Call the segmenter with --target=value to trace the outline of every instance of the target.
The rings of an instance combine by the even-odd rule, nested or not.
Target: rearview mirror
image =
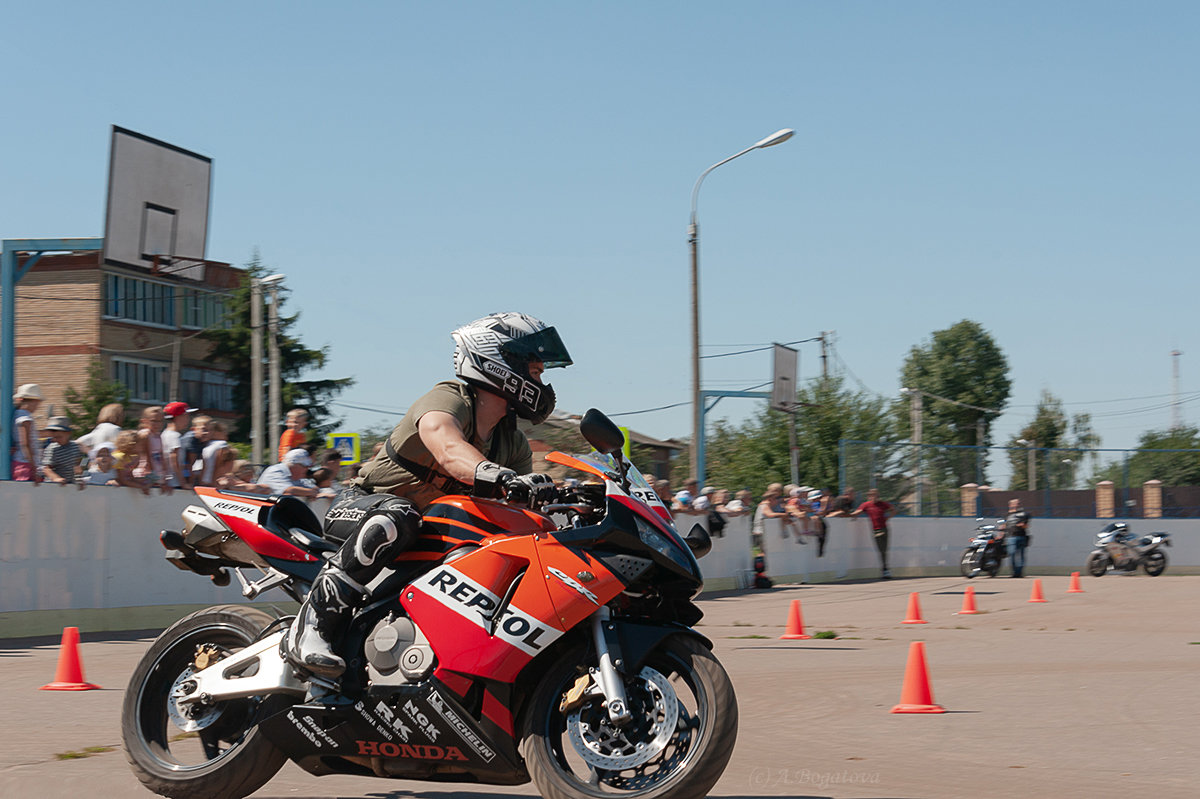
[[[623,447],[625,438],[621,430],[604,414],[595,408],[587,410],[580,423],[580,433],[597,451],[603,454],[609,454],[619,451]]]

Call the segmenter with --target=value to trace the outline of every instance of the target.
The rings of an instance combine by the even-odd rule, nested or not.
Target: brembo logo
[[[468,759],[459,748],[452,746],[421,745],[399,744],[388,742],[381,742],[357,740],[358,754],[365,756],[377,756],[393,758],[406,758],[426,760],[443,760],[464,761]]]
[[[500,598],[483,586],[452,567],[444,566],[418,579],[413,585],[424,593],[485,630],[489,629],[492,615],[500,605]],[[510,603],[495,625],[493,635],[529,655],[535,655],[559,637],[563,633],[544,624]]]

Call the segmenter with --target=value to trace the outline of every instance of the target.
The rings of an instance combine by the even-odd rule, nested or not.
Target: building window
[[[175,327],[175,287],[171,285],[108,273],[105,277],[104,315],[111,318],[128,320],[169,327]]]
[[[159,362],[113,357],[112,362],[113,379],[121,383],[129,390],[132,401],[148,404],[165,404],[168,391],[169,366]]]
[[[182,326],[199,329],[224,328],[232,328],[232,320],[228,317],[225,297],[221,294],[188,288],[182,289],[183,295]]]
[[[184,401],[194,406],[208,410],[231,412],[235,410],[233,398],[234,379],[225,372],[217,370],[192,367],[183,367],[182,372],[182,394]]]

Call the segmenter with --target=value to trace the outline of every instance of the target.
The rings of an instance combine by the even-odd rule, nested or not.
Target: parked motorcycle
[[[1005,545],[1002,538],[1005,522],[999,519],[995,524],[987,523],[982,519],[977,519],[976,533],[962,554],[960,561],[960,571],[965,578],[972,578],[984,572],[990,577],[994,577],[998,574],[1005,556]]]
[[[230,605],[208,608],[177,621],[154,642],[130,678],[123,706],[122,731],[127,757],[136,775],[152,791],[170,797],[245,797],[267,782],[289,758],[314,775],[338,773],[444,782],[521,784],[532,780],[547,799],[626,797],[701,799],[719,779],[734,749],[739,712],[732,684],[707,639],[691,628],[703,615],[692,601],[703,585],[697,561],[712,545],[700,524],[681,537],[667,508],[620,450],[624,436],[606,416],[592,409],[582,420],[580,432],[599,451],[586,455],[548,454],[547,460],[582,472],[587,478],[543,507],[461,496],[445,496],[424,509],[425,532],[452,527],[478,537],[431,562],[415,552],[374,588],[372,603],[357,612],[339,647],[350,667],[337,684],[298,674],[280,653],[291,617],[276,619],[259,610]],[[249,599],[273,587],[300,601],[337,543],[322,538],[319,520],[296,498],[197,488],[202,504],[183,511],[184,531],[161,533],[170,563],[227,584],[235,573]],[[241,571],[254,566],[263,574],[252,582]]]
[[[1164,573],[1168,560],[1162,548],[1171,545],[1170,536],[1165,532],[1154,532],[1137,539],[1124,521],[1107,524],[1096,536],[1095,549],[1087,558],[1086,568],[1091,575],[1097,577],[1104,575],[1110,569],[1132,573],[1141,565],[1147,575],[1158,576]]]

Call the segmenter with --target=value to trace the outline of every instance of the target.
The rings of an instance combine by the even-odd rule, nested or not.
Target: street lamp
[[[1073,490],[1074,488],[1075,475],[1074,468],[1074,461],[1070,458],[1062,459],[1062,463],[1067,465],[1069,470],[1070,478],[1068,489]]]
[[[1030,492],[1036,490],[1036,441],[1023,439],[1018,439],[1017,443],[1027,447],[1027,474]]]
[[[272,300],[270,314],[272,323],[271,354],[272,400],[275,401],[278,390],[278,351],[274,331],[277,318],[277,284],[286,277],[282,274],[275,274],[264,278],[251,277],[251,433],[252,459],[255,464],[263,464],[263,427],[262,324],[263,286],[270,287]],[[272,430],[278,423],[278,413],[273,403]]]
[[[921,515],[923,511],[923,484],[921,448],[923,433],[923,391],[902,386],[900,393],[910,396],[911,401],[910,410],[911,441],[915,449],[915,463],[917,515]]]
[[[705,478],[704,464],[700,463],[699,450],[703,421],[703,412],[700,382],[700,344],[698,254],[699,232],[697,217],[698,192],[705,177],[718,167],[754,150],[775,146],[790,139],[794,134],[793,129],[781,129],[751,146],[708,167],[695,182],[691,197],[691,208],[688,233],[691,261],[691,296],[692,358],[693,432],[690,450],[694,476],[702,485]]]

